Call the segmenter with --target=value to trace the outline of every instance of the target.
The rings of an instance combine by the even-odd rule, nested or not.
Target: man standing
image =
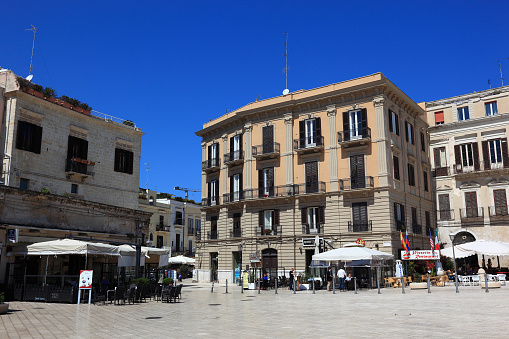
[[[294,269],[293,267],[290,271],[289,275],[290,289],[293,290],[294,284]]]
[[[340,285],[339,287],[340,291],[345,291],[345,283],[346,273],[342,266],[338,271],[337,275],[339,279],[339,283]]]
[[[333,279],[332,268],[329,268],[326,275],[327,287],[327,291],[331,291],[332,279]]]

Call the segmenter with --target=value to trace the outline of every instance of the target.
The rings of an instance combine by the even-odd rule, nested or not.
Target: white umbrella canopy
[[[457,244],[454,248],[454,254],[457,259],[462,258],[463,258],[474,255],[477,253],[474,251],[470,251],[463,248],[460,248]],[[448,257],[453,258],[453,252],[452,247],[448,247],[441,250],[440,249],[440,254]]]
[[[101,243],[95,243],[72,239],[59,239],[50,241],[35,243],[27,246],[27,255],[55,255],[78,254],[88,254],[111,255],[119,255],[117,251],[117,246]]]
[[[194,259],[180,255],[181,256],[177,256],[169,258],[168,261],[169,264],[189,264],[194,265],[195,263],[195,259]]]
[[[335,261],[339,261],[346,262],[344,261],[365,260],[390,260],[394,258],[394,255],[368,248],[362,246],[357,244],[348,244],[344,247],[313,255],[312,258],[313,261],[328,261],[326,262]]]
[[[468,251],[473,251],[478,254],[497,256],[509,256],[509,244],[507,243],[493,241],[479,240],[475,240],[477,241],[462,244],[455,246]]]

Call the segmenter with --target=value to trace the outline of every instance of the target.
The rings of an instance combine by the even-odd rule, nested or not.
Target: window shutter
[[[363,130],[363,137],[365,133],[366,135],[367,133],[366,129],[367,127],[367,109],[363,108],[362,110],[361,108],[361,126]]]
[[[399,117],[396,113],[395,115],[395,119],[396,127],[395,125],[396,129],[395,127],[396,131],[396,133],[399,137],[400,133],[399,118]]]
[[[264,185],[263,176],[263,169],[260,169],[258,172],[258,188],[259,194],[260,196],[263,192]]]
[[[231,155],[234,151],[234,137],[233,135],[230,139],[230,153]]]
[[[318,206],[319,216],[319,223],[322,225],[326,224],[325,223],[324,206],[320,206],[319,208]]]
[[[401,217],[403,224],[406,224],[405,213],[405,209],[404,205],[401,205]]]
[[[343,112],[343,131],[345,135],[344,141],[348,141],[349,139],[346,135],[350,136],[349,135],[349,129],[350,131],[349,121],[349,112]]]
[[[260,211],[259,212],[259,226],[263,231],[264,225],[264,211],[262,210]]]
[[[425,136],[423,132],[420,132],[421,145],[421,149],[424,153],[426,151],[425,138]]]
[[[461,158],[461,154],[460,145],[456,145],[454,146],[455,158],[455,166],[456,172],[461,173],[462,171],[461,163],[462,165]]]
[[[239,191],[243,191],[243,173],[240,173],[239,176]]]
[[[87,159],[88,157],[88,141],[83,139],[79,139],[81,140],[80,151],[81,156],[79,156],[83,159]]]
[[[242,152],[243,148],[243,134],[239,134],[239,152],[240,150],[239,156]]]
[[[502,152],[503,164],[504,168],[509,168],[509,160],[508,147],[507,138],[503,138],[502,140],[501,138],[501,148]]]
[[[316,118],[315,121],[315,128],[316,136],[319,137],[321,136],[321,118]],[[318,139],[317,142],[319,142]]]
[[[231,175],[230,178],[230,193],[233,193],[234,191],[234,175]]]
[[[219,148],[219,143],[217,143],[216,150],[216,162],[217,160],[216,166],[219,165],[219,155],[220,157],[219,153],[220,155]]]
[[[208,185],[207,194],[207,195],[209,202],[211,198],[211,183],[210,181],[206,184]]]
[[[442,167],[441,163],[440,152],[440,148],[434,148],[434,162],[435,168],[439,168]]]
[[[397,203],[394,203],[394,220],[397,221],[398,221],[397,205]]]
[[[268,168],[268,183],[269,187],[274,187],[274,168],[272,167],[270,168]]]
[[[307,208],[301,208],[301,223],[302,225],[306,225],[307,223]]]
[[[280,213],[279,209],[275,209],[274,212],[273,225],[277,226],[280,225]]]
[[[399,162],[399,158],[397,156],[393,156],[394,175],[394,179],[399,180],[400,180],[400,175]]]
[[[299,120],[299,135],[300,143],[304,143],[305,135],[305,123],[302,119],[300,122]]]
[[[34,132],[32,141],[33,143],[33,149],[32,149],[34,153],[39,154],[41,153],[42,132],[42,127],[34,125]]]
[[[218,199],[218,205],[219,203],[219,181],[217,180],[214,181],[216,182],[215,189],[215,194],[217,201]]]
[[[405,122],[405,132],[406,140],[408,143],[409,139],[409,123],[407,122]]]
[[[388,112],[389,127],[389,131],[392,132],[393,132],[392,117],[393,112],[390,109]]]
[[[213,159],[212,158],[212,147],[210,144],[208,147],[208,156],[207,160]]]
[[[484,168],[485,170],[489,170],[490,168],[490,163],[489,152],[488,141],[482,141],[482,150],[483,154]]]
[[[133,152],[126,152],[127,164],[127,173],[129,174],[133,174]]]
[[[472,147],[474,164],[474,169],[477,171],[481,170],[480,169],[479,152],[478,148],[478,144],[479,143],[476,142],[472,143]]]

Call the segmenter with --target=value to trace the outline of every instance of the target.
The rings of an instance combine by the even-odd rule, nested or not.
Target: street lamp
[[[458,286],[458,281],[456,263],[455,256],[454,243],[454,239],[455,235],[452,233],[450,233],[449,236],[451,240],[453,252],[454,270],[455,271],[454,276],[455,274],[455,281],[456,293],[459,293]]]

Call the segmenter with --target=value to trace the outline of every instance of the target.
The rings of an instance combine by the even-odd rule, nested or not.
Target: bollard
[[[243,278],[242,276],[240,280],[241,282],[241,293],[245,293],[242,291],[244,291],[243,284]]]
[[[378,294],[381,294],[380,289],[380,274],[379,267],[377,267],[377,282]]]
[[[488,277],[487,273],[484,274],[485,278],[485,289],[486,291],[484,292],[488,293],[489,292],[488,287]]]
[[[296,281],[294,278],[292,283],[293,285],[293,293],[296,294]]]
[[[315,282],[314,277],[312,281],[313,289],[313,294],[315,294]]]
[[[427,283],[428,293],[431,293],[430,286],[430,278],[428,273],[427,278]]]
[[[405,294],[405,277],[403,276],[401,277],[402,287],[402,294]]]
[[[258,294],[260,294],[261,286],[261,281],[259,281],[258,284]]]
[[[358,278],[354,277],[354,286],[355,294],[357,294],[357,290],[356,279]]]
[[[335,294],[335,276],[334,277],[333,275],[332,282],[333,288],[332,286],[333,290],[333,294]]]
[[[226,279],[226,292],[224,293],[228,294],[228,279]]]
[[[214,281],[212,281],[211,293],[213,293],[214,285]]]
[[[277,289],[277,283],[278,279],[276,277],[275,282],[275,294],[278,294]]]

